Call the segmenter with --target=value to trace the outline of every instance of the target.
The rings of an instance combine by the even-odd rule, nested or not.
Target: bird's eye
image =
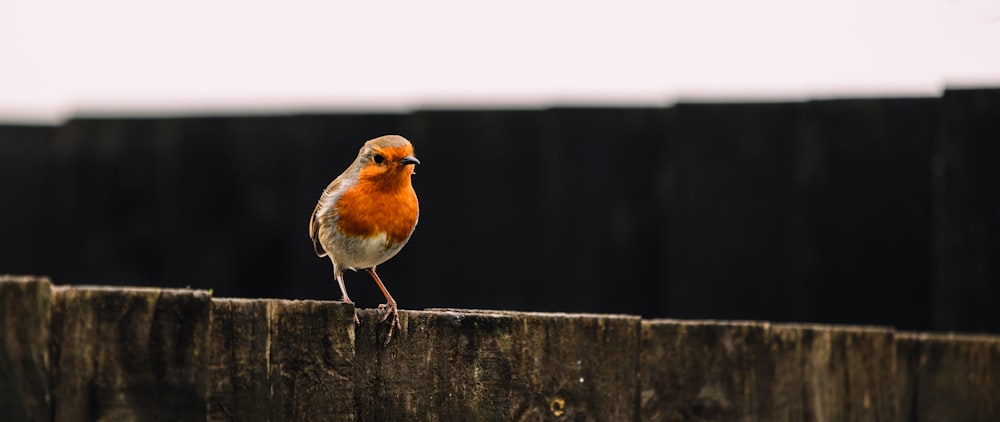
[[[378,164],[382,164],[385,160],[383,156],[379,154],[373,154],[372,158],[375,163]]]

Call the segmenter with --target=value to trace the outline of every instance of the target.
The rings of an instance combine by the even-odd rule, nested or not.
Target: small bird
[[[418,200],[411,183],[411,176],[419,161],[414,155],[412,144],[402,136],[386,135],[367,141],[352,164],[324,190],[310,218],[309,234],[318,257],[328,256],[333,264],[333,272],[341,290],[343,302],[351,303],[344,282],[343,273],[345,269],[355,270],[364,269],[374,280],[387,300],[386,304],[379,306],[387,311],[380,322],[388,321],[390,326],[385,345],[391,340],[394,328],[399,328],[397,304],[375,272],[376,267],[396,255],[408,241],[416,226],[419,214]],[[355,323],[360,322],[355,314]]]

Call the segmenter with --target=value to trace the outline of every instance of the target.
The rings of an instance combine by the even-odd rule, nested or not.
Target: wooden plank
[[[894,391],[894,343],[891,329],[793,325],[746,322],[643,320],[640,359],[641,419],[646,420],[789,420],[894,420],[896,405]]]
[[[354,354],[354,306],[340,302],[267,300],[268,337],[267,354],[267,370],[270,395],[269,399],[270,421],[327,420],[355,420],[353,376]]]
[[[360,313],[361,318],[356,340],[355,402],[359,420],[385,421],[400,420],[442,420],[450,416],[465,415],[467,420],[502,420],[506,418],[510,401],[507,384],[511,371],[507,356],[514,344],[510,336],[512,321],[511,317],[440,312],[400,311],[401,328],[387,346],[383,346],[387,324],[377,322],[382,314],[377,311],[365,310]]]
[[[980,335],[936,334],[922,333],[900,333],[897,337],[898,348],[900,405],[900,420],[913,421],[991,421],[1000,420],[1000,337]]]
[[[208,419],[213,421],[268,420],[274,421],[313,420],[355,420],[353,384],[354,339],[353,306],[340,302],[226,299],[216,299],[212,301],[210,395],[208,403]]]
[[[212,299],[209,381],[208,419],[214,421],[259,419],[268,413],[269,404],[268,361],[268,346],[269,336],[267,314],[267,301],[240,299]]]
[[[48,370],[49,356],[48,352],[51,300],[51,286],[48,278],[27,276],[0,276],[0,414],[4,420],[49,420],[51,399],[48,381]]]
[[[778,402],[786,393],[798,391],[803,411],[802,415],[788,414],[788,420],[812,420],[891,421],[897,418],[895,350],[894,332],[889,328],[870,327],[783,324],[775,324],[770,327],[771,358],[775,366],[774,379],[779,388],[769,394],[778,405],[775,410],[800,408],[795,402]]]
[[[638,316],[543,314],[458,310],[400,311],[402,328],[387,347],[382,346],[386,325],[378,323],[381,312],[365,310],[356,340],[357,365],[355,399],[360,420],[430,420],[451,419],[460,415],[463,420],[530,420],[564,418],[568,420],[634,420],[637,397],[637,378]]]
[[[657,421],[696,420],[736,420],[756,413],[761,404],[759,381],[765,375],[762,366],[767,362],[768,344],[768,326],[763,323],[690,322],[667,320],[642,321],[642,348],[640,352],[640,412],[642,420]]]
[[[54,420],[204,420],[206,416],[208,345],[210,302],[206,291],[148,289],[142,288],[56,287],[53,296],[51,339],[51,373]]]
[[[640,325],[640,317],[617,315],[513,313],[515,322],[514,331],[512,400],[514,407],[513,419],[524,420],[550,419],[556,417],[566,420],[626,421],[635,419],[638,400],[638,356]]]

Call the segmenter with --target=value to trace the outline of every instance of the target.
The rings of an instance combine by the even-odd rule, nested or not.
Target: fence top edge
[[[994,343],[1000,346],[1000,335],[985,333],[940,332],[924,332],[902,331],[897,333],[897,340],[924,342],[947,342],[951,343],[958,342],[972,342],[979,343],[983,342]]]
[[[265,304],[271,304],[281,306],[296,305],[300,304],[309,305],[336,306],[353,306],[353,304],[341,301],[308,299],[267,298],[242,298],[220,297],[212,297],[211,302],[219,304]]]
[[[537,318],[572,318],[595,319],[610,319],[633,320],[638,321],[642,319],[639,315],[619,314],[585,313],[549,312],[523,311],[483,309],[443,308],[427,308],[423,310],[413,310],[409,312],[434,313],[463,314],[468,315],[478,315],[504,317],[521,316]]]
[[[131,292],[136,293],[162,293],[186,295],[204,295],[211,296],[211,291],[207,290],[186,288],[165,288],[153,287],[131,286],[84,285],[56,285],[51,287],[55,292],[78,291],[109,292],[127,293]]]
[[[866,325],[834,324],[799,322],[775,322],[759,320],[724,320],[702,319],[665,319],[643,319],[643,325],[673,325],[691,327],[699,326],[718,327],[756,327],[767,330],[808,330],[842,332],[888,333],[896,333],[895,328],[890,326]]]
[[[50,277],[39,275],[29,275],[7,274],[0,274],[0,283],[29,283],[36,282],[43,283],[52,284]]]
[[[767,330],[808,330],[878,334],[889,334],[906,341],[951,341],[1000,343],[1000,335],[992,333],[928,332],[899,331],[890,326],[831,324],[792,322],[775,322],[756,320],[673,319],[667,318],[645,319],[638,315],[618,314],[543,312],[479,309],[445,308],[429,308],[422,310],[399,310],[408,313],[475,315],[502,317],[514,317],[518,316],[538,318],[620,320],[641,322],[642,326],[671,325],[691,327],[700,326],[735,327],[760,327]],[[147,294],[152,293],[200,296],[208,296],[212,302],[249,303],[255,302],[270,303],[313,303],[323,305],[345,305],[339,301],[307,300],[271,298],[219,298],[211,297],[211,290],[184,288],[169,288],[130,286],[86,285],[53,285],[49,277],[34,275],[0,274],[0,283],[30,283],[35,282],[49,284],[54,293],[63,293],[69,291],[111,292]]]

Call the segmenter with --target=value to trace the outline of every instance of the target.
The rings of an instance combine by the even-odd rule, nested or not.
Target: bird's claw
[[[355,306],[353,301],[352,301],[348,298],[343,299],[344,304],[345,303],[350,304],[354,306],[354,321],[356,325],[360,325],[360,320],[358,315],[359,309]]]
[[[388,345],[391,340],[394,330],[397,328],[401,329],[401,325],[400,325],[396,303],[390,302],[391,303],[381,304],[378,308],[386,311],[384,316],[380,319],[380,323],[387,321],[389,321],[389,330],[384,345]]]

